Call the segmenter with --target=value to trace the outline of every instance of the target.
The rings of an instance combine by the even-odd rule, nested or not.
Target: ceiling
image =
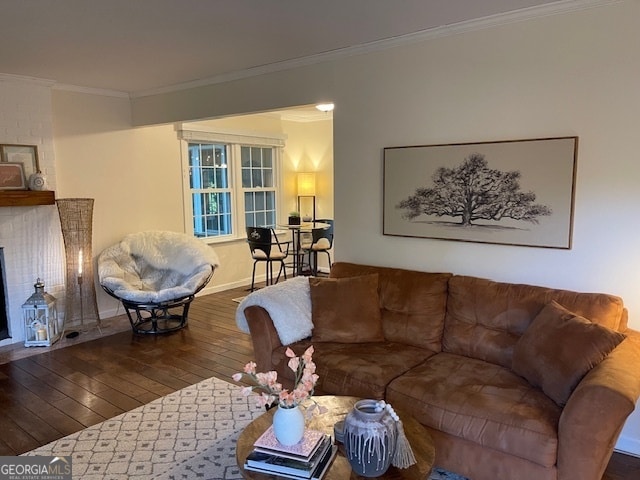
[[[368,45],[374,48],[377,42],[472,20],[550,4],[567,3],[566,0],[211,0],[0,0],[0,73],[51,80],[61,85],[120,92],[135,96],[156,92],[162,89],[178,89],[194,82],[210,82],[275,66],[282,68],[302,59],[313,59]]]

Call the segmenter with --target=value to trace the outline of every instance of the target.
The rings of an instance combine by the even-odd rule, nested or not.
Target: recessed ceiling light
[[[334,104],[332,103],[322,103],[316,105],[315,108],[323,112],[329,112],[334,110]]]

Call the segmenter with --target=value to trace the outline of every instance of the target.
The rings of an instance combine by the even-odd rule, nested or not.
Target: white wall
[[[334,213],[333,158],[333,122],[328,120],[310,123],[304,122],[283,121],[283,126],[288,136],[284,159],[286,171],[291,172],[316,172],[316,218],[333,218]],[[296,177],[292,174],[290,194],[293,198],[296,194]]]
[[[316,172],[316,218],[321,219],[325,218],[334,219],[334,192],[333,181],[334,177],[333,162],[333,121],[328,121],[308,123],[285,121],[283,125],[288,136],[287,147],[284,153],[284,161],[285,171],[289,173],[289,183],[288,195],[292,200],[289,210],[297,210],[297,202],[295,201],[297,193],[297,179],[296,172]],[[324,253],[317,256],[318,268],[322,271],[329,271],[328,258]],[[312,214],[312,204],[309,199],[302,198],[300,215]],[[333,261],[333,249],[330,254]]]
[[[640,194],[640,165],[637,145],[640,86],[640,1],[628,0],[606,6],[473,31],[312,66],[229,83],[134,100],[133,123],[144,124],[200,116],[268,109],[329,99],[334,100],[335,212],[337,237],[336,256],[341,260],[483,276],[497,280],[530,283],[586,291],[601,291],[622,296],[629,309],[631,326],[640,329],[640,251],[637,241],[640,225],[636,220]],[[390,146],[566,136],[580,136],[572,250],[557,250],[382,236],[382,149]],[[617,448],[640,454],[640,414],[635,414],[627,424]]]
[[[129,99],[90,95],[54,90],[52,95],[53,127],[58,183],[56,194],[58,198],[81,197],[94,198],[93,225],[93,246],[94,260],[103,249],[115,243],[128,233],[154,229],[183,231],[181,170],[179,160],[179,146],[172,126],[160,126],[132,129]],[[105,294],[96,282],[98,307],[102,319],[117,313],[118,303]]]

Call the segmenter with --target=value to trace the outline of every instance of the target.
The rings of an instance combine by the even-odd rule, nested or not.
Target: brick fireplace
[[[56,205],[41,206],[0,207],[0,245],[3,249],[6,292],[6,309],[8,316],[8,330],[11,337],[0,341],[0,346],[24,341],[24,328],[22,324],[22,305],[33,292],[37,278],[41,278],[46,285],[45,289],[64,303],[64,249]],[[56,186],[51,101],[52,82],[31,79],[0,74],[0,143],[37,145],[40,164],[50,189],[54,190]]]

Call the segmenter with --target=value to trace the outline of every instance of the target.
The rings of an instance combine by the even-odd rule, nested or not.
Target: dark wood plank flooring
[[[213,376],[227,380],[254,357],[249,336],[239,331],[235,325],[236,303],[231,299],[248,294],[244,287],[223,292],[196,298],[191,307],[188,329],[162,336],[137,336],[128,331],[60,349],[48,351],[0,365],[0,455],[20,454],[130,410],[169,393]],[[640,478],[640,458],[615,453],[602,480],[634,480]]]

